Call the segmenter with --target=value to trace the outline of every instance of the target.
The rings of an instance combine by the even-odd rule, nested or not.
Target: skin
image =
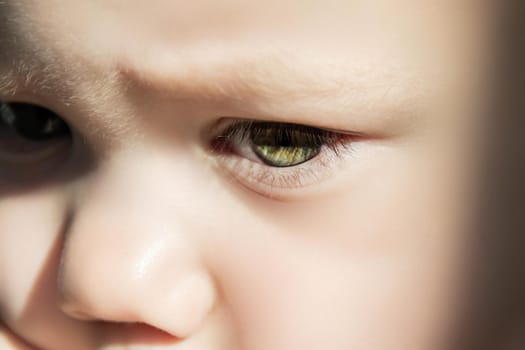
[[[0,13],[6,18],[0,30],[0,100],[33,103],[49,108],[65,119],[74,131],[74,142],[66,147],[66,157],[19,166],[3,163],[0,186],[0,312],[2,349],[91,350],[128,349],[287,350],[294,349],[421,350],[444,349],[449,343],[465,296],[475,182],[480,114],[490,50],[490,6],[482,1],[357,0],[340,2],[314,1],[151,1],[9,0],[0,3]],[[265,186],[241,171],[231,172],[231,158],[208,152],[210,127],[222,117],[291,122],[352,133],[351,152],[325,166],[313,166],[307,185]]]

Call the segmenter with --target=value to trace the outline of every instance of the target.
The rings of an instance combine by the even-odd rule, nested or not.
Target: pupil
[[[69,135],[70,131],[66,123],[59,117],[48,109],[30,104],[16,103],[7,104],[3,103],[0,108],[1,117],[3,123],[16,132],[20,136],[28,140],[38,141],[64,137]]]

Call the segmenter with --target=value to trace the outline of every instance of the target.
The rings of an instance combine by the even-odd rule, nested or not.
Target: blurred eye
[[[21,103],[0,103],[0,161],[16,163],[30,163],[39,160],[47,159],[57,154],[58,151],[64,149],[64,143],[71,141],[71,132],[66,122],[56,114],[45,108],[31,104]]]
[[[0,112],[1,120],[4,126],[9,128],[23,138],[34,141],[54,139],[58,138],[69,137],[70,133],[69,127],[62,119],[52,112],[44,108],[35,105],[20,103],[2,103],[0,106]]]

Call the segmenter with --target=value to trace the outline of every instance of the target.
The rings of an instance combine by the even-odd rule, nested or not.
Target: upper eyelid
[[[249,124],[258,123],[266,123],[285,124],[303,126],[328,132],[336,134],[358,137],[365,136],[365,134],[361,132],[349,130],[345,130],[323,126],[322,123],[315,123],[317,124],[306,122],[304,123],[298,122],[287,121],[283,118],[281,119],[265,118],[256,119],[248,118],[226,117],[222,117],[207,128],[207,132],[216,136],[222,131],[224,131],[231,125],[237,123],[245,123]]]
[[[274,123],[276,128],[269,134],[263,133],[263,141],[267,136],[276,140],[288,140],[297,146],[297,148],[301,148],[300,144],[309,145],[306,147],[316,147],[321,150],[312,157],[304,160],[297,164],[282,165],[282,167],[294,167],[300,164],[308,162],[317,157],[322,152],[327,152],[323,148],[329,148],[334,154],[339,155],[342,148],[346,149],[351,142],[355,141],[355,137],[347,133],[342,134],[315,127],[300,124],[249,120],[237,120],[230,123],[225,126],[226,130],[217,134],[212,145],[212,152],[221,154],[222,152],[233,153],[251,160],[258,160],[249,156],[257,158],[271,167],[279,167],[269,160],[268,163],[261,157],[250,151],[250,147],[246,148],[244,146],[252,144],[254,138],[257,138],[257,134],[253,135],[253,128],[257,128],[258,123],[266,124],[262,128],[271,127]],[[295,131],[301,134],[294,134]],[[287,130],[287,125],[291,130]]]

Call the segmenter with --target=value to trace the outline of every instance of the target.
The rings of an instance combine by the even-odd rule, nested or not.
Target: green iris
[[[295,166],[310,160],[319,154],[322,146],[326,140],[324,132],[316,128],[301,126],[290,124],[264,123],[257,123],[251,127],[250,140],[252,149],[259,159],[268,165],[275,167],[288,167]]]
[[[319,147],[284,147],[261,145],[263,146],[254,145],[253,149],[257,156],[266,164],[276,167],[286,167],[298,165],[307,161],[315,157],[319,152]]]

